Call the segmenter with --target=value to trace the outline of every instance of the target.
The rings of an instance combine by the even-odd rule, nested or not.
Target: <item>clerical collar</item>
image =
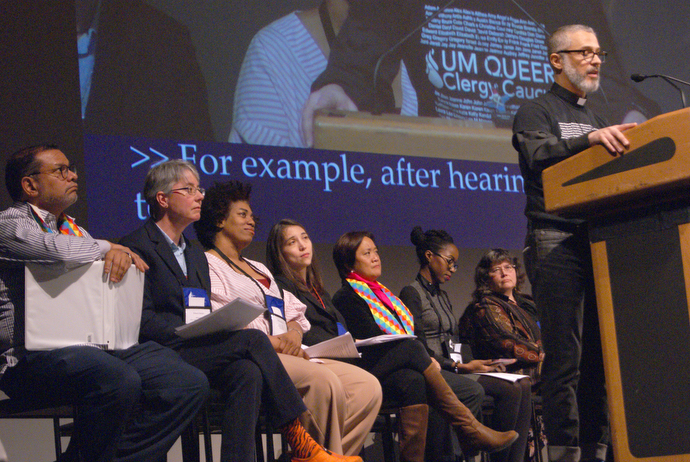
[[[554,82],[550,90],[566,101],[572,104],[580,107],[584,107],[587,101],[587,97],[583,98]]]

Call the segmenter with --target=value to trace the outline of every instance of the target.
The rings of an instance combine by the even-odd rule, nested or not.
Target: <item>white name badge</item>
[[[211,308],[186,308],[185,313],[185,324],[188,324],[207,315],[211,313]]]

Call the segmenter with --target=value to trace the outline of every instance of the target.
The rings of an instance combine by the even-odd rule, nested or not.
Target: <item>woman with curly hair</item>
[[[474,277],[476,288],[472,296],[472,300],[464,312],[459,324],[459,335],[461,340],[470,344],[474,357],[482,359],[511,358],[517,361],[507,367],[508,371],[527,374],[532,380],[523,380],[515,383],[523,383],[521,394],[515,393],[519,407],[515,407],[512,412],[507,405],[506,412],[498,412],[494,415],[507,426],[514,422],[517,427],[528,429],[531,410],[531,385],[538,381],[539,370],[544,356],[541,340],[540,330],[536,320],[537,312],[532,298],[528,295],[521,293],[519,289],[525,277],[521,271],[518,260],[503,249],[490,249],[480,260],[475,269]],[[502,460],[522,461],[528,432],[524,432],[525,440],[520,439],[521,453],[513,453],[512,447],[510,457]]]

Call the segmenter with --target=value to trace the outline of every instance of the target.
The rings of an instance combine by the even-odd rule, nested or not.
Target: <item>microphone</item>
[[[442,6],[430,16],[423,21],[414,29],[384,52],[377,61],[374,69],[373,78],[373,110],[375,115],[380,115],[383,111],[378,109],[378,77],[379,69],[384,59],[396,50],[418,31],[436,18],[457,0],[450,0]]]
[[[670,76],[660,74],[644,75],[639,74],[635,73],[630,76],[631,80],[636,82],[640,82],[646,79],[651,78],[660,78],[664,80],[675,88],[680,92],[683,108],[687,107],[686,101],[684,93],[681,88],[677,86],[674,82],[676,82],[690,87],[690,83]]]

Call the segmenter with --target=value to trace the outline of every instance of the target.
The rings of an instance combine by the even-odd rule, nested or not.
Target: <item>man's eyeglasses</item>
[[[42,172],[40,171],[34,172],[26,176],[31,176],[40,174],[44,174],[51,175],[59,171],[59,175],[55,175],[64,180],[68,180],[68,172],[77,173],[76,165],[62,165],[48,171]]]
[[[505,274],[516,269],[516,266],[511,264],[503,264],[505,265],[496,266],[490,269],[489,269],[488,273],[492,275],[500,273],[499,272],[499,271]]]
[[[457,264],[452,258],[444,256],[438,253],[434,252],[432,252],[433,254],[438,256],[442,258],[447,263],[448,267],[452,270],[456,270],[458,269],[458,265]]]
[[[596,54],[602,63],[604,63],[608,54],[606,51],[600,51],[596,52],[592,50],[586,49],[581,49],[577,50],[560,50],[555,53],[579,53],[583,60],[587,62],[591,62]]]
[[[173,189],[170,191],[173,192],[178,191],[189,196],[194,196],[198,191],[202,196],[206,196],[205,195],[206,190],[204,189],[205,188],[188,186],[189,187],[185,187]]]

